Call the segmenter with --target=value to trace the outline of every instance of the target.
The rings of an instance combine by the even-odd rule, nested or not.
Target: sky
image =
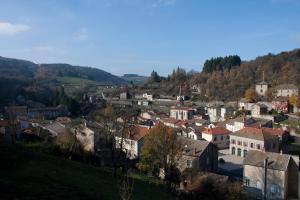
[[[38,63],[67,63],[76,65],[96,67],[117,75],[128,73],[136,73],[142,75],[149,75],[153,69],[163,76],[171,73],[174,68],[180,67],[190,70],[200,71],[206,59],[213,57],[231,55],[239,55],[242,60],[249,60],[261,55],[291,50],[300,47],[300,0],[0,0],[0,56],[25,59]]]

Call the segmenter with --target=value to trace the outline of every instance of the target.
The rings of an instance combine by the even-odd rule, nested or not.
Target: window
[[[223,140],[223,136],[221,136],[221,140]]]
[[[254,144],[252,143],[250,143],[250,147],[253,148],[254,148]]]
[[[228,139],[229,139],[229,136],[225,137]]]
[[[247,150],[244,150],[243,152],[243,156],[246,157],[247,153]]]
[[[188,167],[192,167],[192,160],[187,160],[186,166]]]
[[[231,144],[235,144],[236,143],[234,139],[232,139],[231,142]]]
[[[235,147],[232,147],[231,152],[232,155],[235,155]]]
[[[257,144],[257,149],[261,149],[261,148],[260,144]]]
[[[272,143],[274,144],[272,145],[274,150],[276,147],[276,143]]]
[[[244,141],[243,144],[244,147],[247,147],[248,145],[248,143]]]
[[[273,194],[277,192],[277,186],[273,184],[271,184],[271,193],[273,193]]]
[[[214,137],[214,141],[218,140],[217,139],[217,137]]]
[[[250,181],[246,176],[244,182],[244,183],[246,186],[250,186]]]
[[[238,145],[242,145],[242,142],[240,141],[237,142]]]
[[[239,147],[237,150],[237,155],[241,157],[241,149]]]

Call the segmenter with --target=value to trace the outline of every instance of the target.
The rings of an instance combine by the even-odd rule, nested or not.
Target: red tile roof
[[[149,133],[149,130],[151,130],[147,127],[135,125],[129,128],[125,129],[125,137],[128,139],[135,140],[139,140]]]
[[[207,129],[202,132],[205,134],[218,135],[229,134],[232,132],[222,127],[216,127],[214,128],[205,128]]]

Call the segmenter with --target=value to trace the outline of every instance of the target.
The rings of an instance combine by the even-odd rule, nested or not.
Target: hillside
[[[21,99],[24,98],[39,101],[45,104],[50,104],[55,88],[64,85],[72,92],[76,91],[88,91],[87,88],[91,90],[96,88],[97,85],[121,85],[129,83],[125,80],[100,69],[88,67],[74,66],[66,64],[36,64],[32,62],[23,60],[0,57],[0,108],[5,105],[17,101],[18,95]]]
[[[125,75],[121,76],[121,78],[129,82],[131,82],[136,85],[141,85],[145,84],[148,78],[147,76],[143,76],[136,74],[123,74]]]
[[[52,156],[34,152],[21,146],[9,146],[0,144],[0,155],[1,159],[0,172],[0,187],[1,199],[49,199],[47,200],[56,199],[78,199],[112,200],[119,199],[117,182],[112,177],[110,169],[104,169]],[[139,200],[162,199],[172,199],[160,182],[136,174],[132,175],[134,178],[134,184],[133,199]]]
[[[249,61],[243,61],[239,67],[235,67],[229,70],[218,71],[214,71],[210,73],[206,73],[204,72],[195,74],[191,80],[190,85],[198,85],[201,89],[201,97],[204,99],[229,100],[237,100],[243,96],[246,89],[256,86],[255,84],[262,81],[262,74],[265,73],[265,81],[273,88],[280,84],[287,83],[295,84],[300,88],[300,50],[297,49],[289,52],[283,52],[276,55],[270,54],[258,57],[256,59]]]

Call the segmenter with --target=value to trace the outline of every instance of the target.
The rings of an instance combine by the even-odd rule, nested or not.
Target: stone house
[[[219,149],[224,149],[229,147],[229,136],[231,132],[231,131],[228,130],[222,127],[216,127],[214,128],[207,128],[203,131],[202,132],[202,138],[209,142],[213,143]]]
[[[266,104],[261,103],[257,103],[253,105],[251,111],[251,115],[255,116],[264,115],[268,114],[268,106],[264,105]]]
[[[264,195],[268,199],[273,200],[293,198],[298,198],[299,186],[299,168],[298,163],[291,155],[275,153],[268,152],[254,151],[249,151],[247,155],[244,160],[243,166],[243,184],[247,192],[252,196],[257,199],[264,199]]]
[[[264,130],[263,128],[246,127],[230,134],[230,151],[232,155],[236,155],[240,157],[245,157],[250,150],[254,150],[270,152],[279,152],[279,137],[269,131]]]
[[[289,97],[293,95],[298,95],[299,91],[298,92],[298,87],[292,84],[281,84],[276,87],[276,96],[279,97]]]
[[[171,118],[179,120],[188,120],[192,119],[193,115],[194,115],[195,111],[193,108],[183,107],[172,107],[170,110],[170,118]]]
[[[186,169],[194,169],[198,171],[201,171],[216,172],[218,168],[218,151],[216,146],[206,141],[200,140],[193,140],[182,137],[179,137],[179,141],[182,146],[183,150],[182,154],[178,160],[178,167],[180,171],[181,172],[182,172]]]

